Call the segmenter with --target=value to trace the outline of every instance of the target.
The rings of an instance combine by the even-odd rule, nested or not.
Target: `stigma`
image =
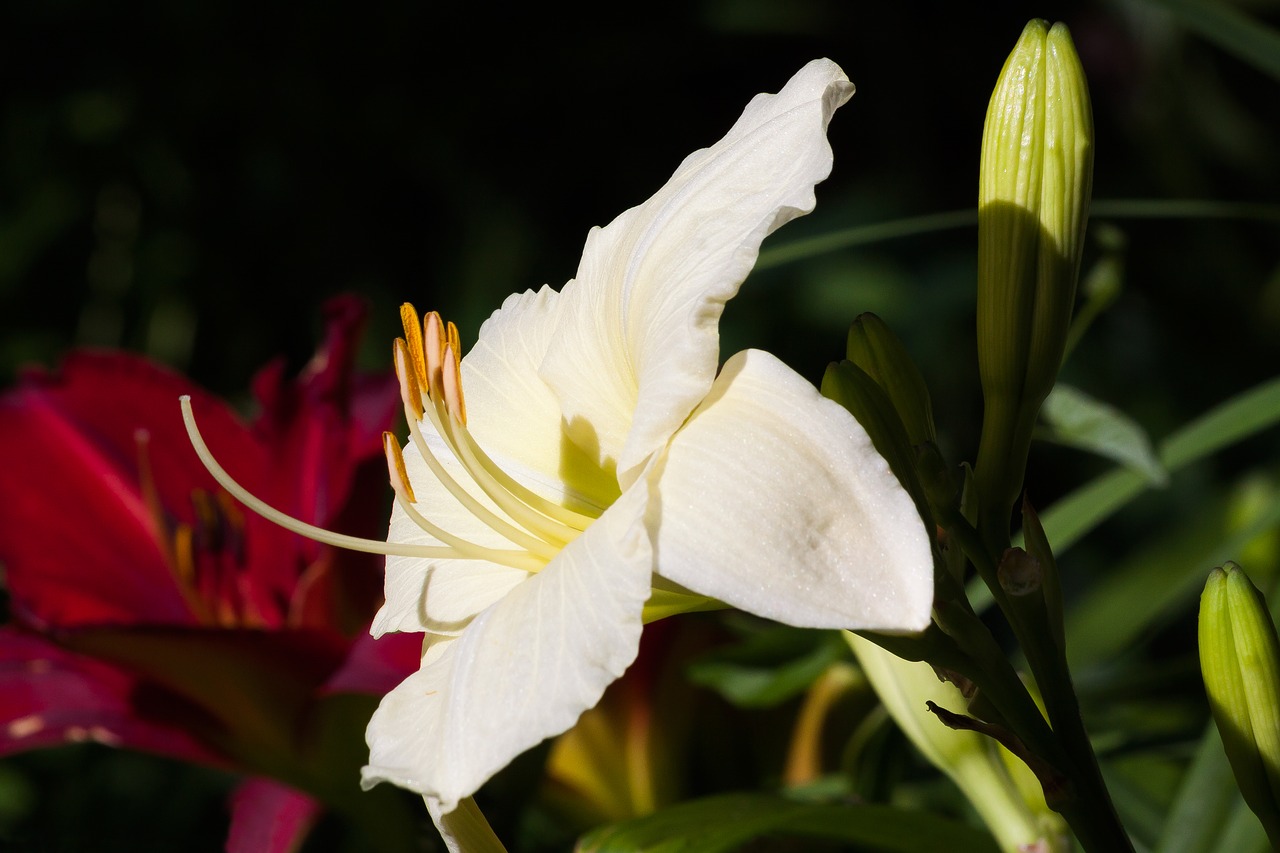
[[[357,551],[418,558],[480,560],[532,573],[539,571],[594,520],[594,516],[561,505],[530,490],[501,468],[483,449],[468,430],[457,327],[433,311],[422,318],[408,302],[399,309],[405,336],[394,341],[393,359],[410,438],[403,449],[395,434],[383,433],[383,448],[397,507],[437,544],[382,541],[344,535],[303,522],[269,505],[240,485],[217,461],[200,434],[188,395],[180,398],[184,422],[192,444],[203,464],[223,488],[255,513],[291,531],[321,543]],[[403,454],[412,448],[445,493],[504,542],[500,547],[481,545],[441,528],[430,520],[430,508],[419,506],[418,496],[429,490],[414,487]],[[441,489],[429,489],[434,496],[441,496]]]

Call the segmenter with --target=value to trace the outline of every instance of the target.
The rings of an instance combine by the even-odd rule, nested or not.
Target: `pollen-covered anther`
[[[406,355],[420,387],[426,387],[427,383],[426,361],[424,354],[424,345],[422,333],[423,326],[413,305],[409,303],[403,303],[400,309],[401,319],[405,334]]]
[[[446,345],[443,356],[442,375],[442,385],[443,397],[447,410],[457,423],[466,426],[466,411],[461,378],[460,365],[453,343]]]
[[[421,392],[421,379],[415,364],[411,345],[403,339],[395,339],[393,351],[393,360],[398,381],[401,399],[408,418],[417,421],[422,419],[424,411]],[[422,343],[419,338],[419,350]]]
[[[411,486],[397,437],[389,432],[383,432],[384,452],[387,460],[390,483],[396,494],[411,503],[416,503],[416,498]]]
[[[424,350],[426,387],[429,395],[438,399],[441,393],[442,371],[444,350],[448,342],[447,333],[443,322],[438,312],[430,312],[423,319]]]

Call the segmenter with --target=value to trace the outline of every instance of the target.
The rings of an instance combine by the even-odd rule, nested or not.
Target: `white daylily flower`
[[[926,532],[912,504],[853,417],[772,356],[753,350],[732,356],[717,377],[719,315],[751,268],[765,235],[814,206],[813,188],[831,169],[825,126],[853,89],[837,65],[822,59],[805,66],[778,95],[758,95],[722,141],[687,158],[655,197],[589,234],[577,276],[559,292],[547,288],[510,297],[480,331],[478,343],[458,366],[456,334],[428,315],[423,345],[414,313],[406,315],[407,343],[397,358],[415,433],[400,462],[390,444],[400,499],[391,520],[389,541],[436,546],[441,537],[420,526],[410,507],[466,542],[452,559],[388,558],[385,604],[373,629],[423,631],[429,636],[421,670],[387,695],[369,725],[365,784],[386,780],[422,793],[444,814],[525,749],[570,727],[634,659],[654,575],[750,612],[799,626],[919,630],[927,625],[932,597],[932,564]],[[459,492],[520,530],[518,535],[457,500]],[[534,495],[492,478],[502,471]],[[418,430],[419,412],[436,428]]]
[[[814,187],[832,168],[826,125],[854,89],[834,62],[809,62],[777,95],[757,95],[722,141],[689,156],[653,198],[589,233],[577,275],[558,292],[548,288],[511,296],[481,328],[476,346],[460,362],[458,332],[431,313],[422,324],[411,307],[402,310],[407,339],[396,343],[396,365],[412,435],[404,450],[388,435],[387,456],[397,498],[387,543],[369,543],[305,527],[242,493],[208,455],[189,418],[197,451],[232,492],[271,519],[333,544],[387,553],[386,601],[372,630],[425,632],[422,668],[386,696],[369,724],[365,786],[385,780],[421,793],[448,838],[451,812],[522,751],[571,727],[635,658],[647,601],[658,588],[675,609],[711,599],[795,626],[912,631],[927,626],[932,600],[932,560],[927,532],[911,501],[852,416],[775,358],[761,351],[738,352],[718,372],[718,317],[755,263],[761,241],[780,225],[814,208]]]

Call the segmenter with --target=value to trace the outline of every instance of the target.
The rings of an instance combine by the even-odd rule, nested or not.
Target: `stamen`
[[[412,355],[408,344],[402,339],[396,339],[393,349],[393,360],[400,387],[401,398],[405,409],[407,418],[421,420],[423,413],[423,407],[417,371],[412,361]]]
[[[581,513],[546,499],[527,488],[509,475],[488,456],[471,435],[469,431],[464,429],[461,434],[470,454],[489,475],[519,499],[535,510],[564,525],[579,532],[584,531],[598,516]]]
[[[410,421],[408,425],[413,442],[437,481],[474,516],[500,535],[517,545],[540,557],[550,560],[558,552],[559,548],[519,528],[503,519],[482,504],[469,492],[462,488],[444,468],[427,444],[416,422]]]
[[[426,390],[431,397],[438,398],[440,394],[441,376],[441,364],[446,343],[445,338],[447,334],[444,330],[440,316],[438,312],[430,312],[424,319],[424,323],[426,371]]]
[[[526,551],[509,551],[484,547],[450,534],[427,519],[414,508],[415,499],[397,438],[391,432],[383,432],[384,452],[387,459],[391,482],[398,504],[416,524],[431,536],[469,556],[529,571],[539,571],[549,560],[540,558]]]
[[[450,320],[446,326],[445,345],[452,348],[455,353],[461,353],[460,337],[456,325]]]
[[[293,518],[269,505],[249,492],[229,475],[216,460],[208,448],[195,422],[189,395],[183,395],[180,400],[183,417],[189,438],[202,463],[218,483],[248,508],[275,524],[318,542],[360,552],[433,559],[465,558],[467,556],[450,547],[385,542],[331,532]]]
[[[450,418],[442,417],[440,412],[436,411],[433,418],[434,425],[473,480],[494,503],[515,522],[542,540],[562,547],[578,535],[578,531],[537,512],[501,484],[484,468],[470,451],[468,442],[460,439],[460,435],[466,433],[465,426]]]
[[[409,503],[416,503],[416,498],[412,489],[397,438],[391,432],[383,431],[384,451],[388,464],[390,482],[397,495],[403,493]]]
[[[134,431],[134,440],[137,453],[137,466],[142,497],[151,519],[154,535],[172,563],[172,544],[169,540],[169,525],[161,498],[155,480],[149,452],[150,435],[148,430],[140,428]]]
[[[194,586],[195,580],[194,547],[194,538],[192,528],[185,523],[178,526],[174,532],[173,539],[176,554],[174,564],[175,573],[184,586]]]
[[[405,332],[405,339],[413,368],[420,382],[425,382],[427,377],[422,334],[422,327],[415,308],[409,303],[403,303],[400,310],[402,322]]]
[[[481,468],[502,487],[499,491],[511,493],[521,502],[553,521],[563,525],[565,529],[548,528],[534,520],[531,526],[517,519],[519,523],[539,534],[545,533],[564,545],[588,526],[595,519],[541,497],[510,477],[485,454],[466,430],[462,430],[472,463],[468,462],[458,450],[453,431],[445,426],[445,421],[455,419],[454,412],[460,410],[465,428],[465,397],[462,392],[460,367],[451,344],[442,339],[439,315],[433,311],[425,320],[425,345],[431,374],[449,377],[444,383],[443,393],[427,394],[435,406],[425,406],[419,393],[404,369],[408,356],[398,343],[395,353],[396,372],[401,378],[401,392],[409,421],[421,420],[424,413],[428,414],[437,432],[451,447],[456,458],[475,476],[471,468],[477,459]],[[430,354],[435,352],[437,343],[444,347],[442,357],[447,363],[441,372]],[[443,337],[457,339],[457,328],[451,322]],[[486,493],[506,511],[501,499],[486,488]],[[441,407],[452,417],[440,417]],[[433,467],[433,472],[440,478],[447,477]],[[511,538],[505,530],[499,530],[502,535]],[[456,388],[456,402],[451,404],[455,392]],[[518,545],[525,543],[512,538]]]
[[[465,400],[463,395],[459,362],[453,344],[446,344],[442,359],[442,391],[447,410],[454,420],[465,426],[466,422]]]

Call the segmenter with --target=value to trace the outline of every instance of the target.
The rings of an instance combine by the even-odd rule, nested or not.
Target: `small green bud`
[[[1042,572],[1040,593],[1051,636],[1060,654],[1065,654],[1064,608],[1062,599],[1060,578],[1053,553],[1042,525],[1031,503],[1024,498],[1022,505],[1022,528],[1027,553],[1038,561]]]
[[[924,377],[899,339],[879,317],[870,313],[865,313],[856,318],[848,333],[847,358],[868,374],[888,395],[899,415],[907,432],[909,442],[914,445],[936,440],[936,436],[929,393]]]
[[[903,487],[912,498],[928,529],[933,529],[932,515],[915,465],[915,454],[902,419],[886,391],[863,369],[849,361],[829,365],[821,384],[821,394],[847,409],[867,432],[875,448],[885,459]]]
[[[1031,433],[1041,404],[1052,388],[1062,361],[1076,290],[1092,179],[1093,127],[1086,81],[1066,26],[1034,20],[1028,24],[1000,74],[990,102],[984,128],[980,169],[977,319],[979,360],[985,407],[982,441],[976,470],[982,503],[1008,516],[1021,487]]]
[[[1213,716],[1239,788],[1247,804],[1260,819],[1274,847],[1280,850],[1280,640],[1263,598],[1239,566],[1229,563],[1211,572],[1202,595],[1199,620],[1199,641],[1201,668]]]

